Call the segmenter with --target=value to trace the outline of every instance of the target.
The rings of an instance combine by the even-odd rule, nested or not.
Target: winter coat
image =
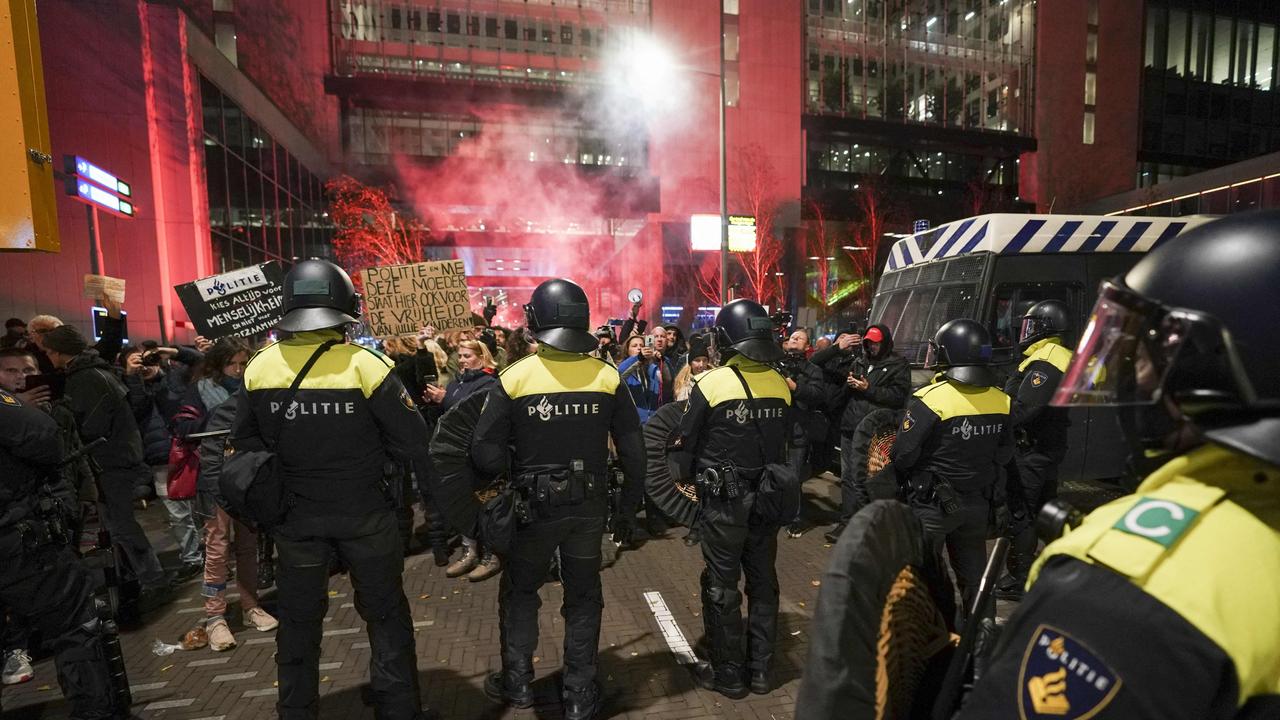
[[[664,396],[674,397],[674,388],[663,388],[660,368],[665,366],[668,371],[668,383],[674,384],[675,373],[670,372],[670,366],[664,358],[659,362],[640,363],[642,356],[638,354],[625,359],[619,364],[618,369],[639,413],[641,423],[647,422],[662,404]]]
[[[872,411],[881,408],[898,410],[904,408],[911,391],[911,372],[909,363],[893,350],[892,336],[888,328],[882,325],[872,325],[880,329],[885,338],[878,357],[871,357],[863,352],[852,370],[867,379],[869,385],[866,390],[858,391],[845,385],[844,392],[848,398],[840,423],[841,435],[852,435],[863,418]]]
[[[162,415],[158,405],[159,400],[164,391],[164,375],[160,376],[151,381],[145,380],[141,373],[123,374],[122,379],[128,391],[128,400],[142,437],[144,460],[150,466],[165,465],[168,460],[170,445],[170,433],[165,419]]]
[[[72,359],[66,370],[65,394],[74,416],[81,439],[86,444],[102,436],[108,441],[91,451],[93,458],[103,470],[142,469],[144,465],[142,437],[128,399],[128,391],[107,362],[100,358],[95,350],[89,349]]]

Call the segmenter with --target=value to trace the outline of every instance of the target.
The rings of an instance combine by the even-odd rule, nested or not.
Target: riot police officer
[[[1233,215],[1196,228],[1154,249],[1123,276],[1105,283],[1079,348],[1052,403],[1056,406],[1118,407],[1127,438],[1137,453],[1159,452],[1167,463],[1147,476],[1134,493],[1097,509],[1066,535],[1046,548],[1032,570],[1029,591],[1005,628],[994,657],[962,713],[962,717],[1223,719],[1280,717],[1280,488],[1280,335],[1273,317],[1259,317],[1257,309],[1280,307],[1280,211]]]
[[[315,719],[318,708],[318,666],[330,563],[334,552],[348,568],[371,644],[370,679],[378,718],[409,720],[422,717],[411,616],[402,586],[403,556],[392,492],[382,472],[391,457],[423,461],[428,439],[425,424],[386,357],[344,340],[344,328],[359,316],[359,297],[343,269],[323,260],[304,260],[285,275],[284,314],[277,328],[293,335],[258,352],[246,368],[232,432],[236,446],[261,442],[275,449],[280,474],[291,508],[280,526],[272,530],[279,556],[277,580],[280,622],[277,640],[280,719]]]
[[[1014,457],[1016,474],[1011,480],[1010,494],[1017,493],[1020,515],[1007,562],[1008,572],[997,587],[996,596],[1005,599],[1020,599],[1035,553],[1037,541],[1033,522],[1043,504],[1056,496],[1058,469],[1067,453],[1067,435],[1070,424],[1066,409],[1051,407],[1049,403],[1072,359],[1072,351],[1064,346],[1064,339],[1069,330],[1069,315],[1066,303],[1051,299],[1039,302],[1029,308],[1022,318],[1019,343],[1024,359],[1005,384],[1005,392],[1012,398],[1011,419],[1017,446]]]
[[[119,706],[106,659],[103,631],[94,602],[92,573],[77,561],[69,545],[78,507],[74,495],[57,470],[62,454],[58,426],[48,414],[23,404],[12,394],[0,389],[0,611],[6,609],[26,618],[38,628],[56,652],[58,681],[71,706],[72,720],[128,717],[128,708]]]
[[[889,460],[900,486],[904,487],[910,505],[923,524],[926,541],[937,558],[945,545],[966,608],[979,583],[985,565],[987,529],[1001,467],[1010,461],[1013,451],[1009,396],[992,386],[990,334],[979,322],[959,318],[942,325],[929,345],[925,367],[941,371],[932,383],[915,392],[908,404]],[[949,607],[953,599],[940,597],[943,607]]]
[[[486,677],[485,692],[491,699],[521,708],[532,706],[533,654],[538,641],[539,588],[544,584],[553,555],[559,550],[565,624],[563,702],[566,719],[586,720],[596,715],[601,703],[597,675],[597,655],[603,599],[600,577],[601,539],[608,510],[608,438],[612,436],[625,477],[621,517],[615,518],[615,541],[628,541],[642,492],[644,461],[638,412],[615,367],[589,355],[599,344],[590,331],[587,294],[574,282],[554,278],[538,285],[524,309],[528,326],[538,344],[537,352],[507,366],[488,396],[476,427],[472,458],[478,469],[489,474],[508,473],[525,520],[516,531],[499,587],[499,614],[502,670]]]
[[[786,462],[786,441],[791,429],[790,411],[791,393],[784,377],[769,366],[785,355],[775,339],[772,322],[766,310],[756,302],[743,299],[729,303],[717,314],[714,336],[722,365],[704,374],[694,388],[675,440],[685,477],[695,477],[699,503],[699,527],[705,565],[701,578],[704,626],[711,648],[710,664],[701,668],[700,680],[703,686],[736,700],[745,697],[749,691],[764,695],[771,691],[770,670],[776,636],[779,592],[775,566],[779,528],[792,520],[798,505],[798,485],[789,508],[766,506],[759,487],[767,465]],[[745,657],[739,580],[744,574],[748,608]],[[743,672],[749,670],[749,684]]]

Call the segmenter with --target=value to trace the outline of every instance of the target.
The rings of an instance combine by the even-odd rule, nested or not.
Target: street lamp
[[[678,65],[669,50],[647,36],[639,34],[633,36],[631,45],[618,58],[623,69],[623,82],[650,97],[657,92],[670,91],[672,76],[678,71],[718,78],[719,95],[719,205],[720,227],[720,301],[722,308],[728,301],[728,270],[729,248],[727,198],[727,175],[726,84],[724,38],[724,0],[719,0],[719,52],[718,73]]]

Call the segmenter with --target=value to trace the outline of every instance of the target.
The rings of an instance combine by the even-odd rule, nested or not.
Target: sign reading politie
[[[365,320],[374,336],[382,338],[416,334],[425,326],[430,325],[441,331],[472,328],[472,313],[463,260],[447,260],[398,265],[372,267],[361,272],[366,306]]]
[[[198,333],[210,339],[232,336],[251,336],[272,329],[280,320],[283,301],[283,273],[279,263],[272,261],[179,285],[175,289]]]

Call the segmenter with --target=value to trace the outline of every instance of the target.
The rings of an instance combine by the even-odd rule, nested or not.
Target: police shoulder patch
[[[402,389],[400,395],[401,403],[407,408],[411,410],[416,410],[416,405],[406,389]]]
[[[1030,375],[1030,379],[1031,383],[1034,387],[1038,387],[1044,384],[1048,378],[1047,374],[1041,371],[1033,371]]]
[[[21,407],[21,403],[16,397],[5,391],[0,390],[0,404],[8,406]]]
[[[1020,720],[1039,720],[1043,718],[1054,718],[1064,720],[1086,720],[1095,716],[1111,703],[1122,685],[1120,676],[1085,645],[1061,630],[1042,623],[1033,634],[1025,650],[1018,681],[1018,704]]]
[[[910,412],[911,411],[907,411],[904,416],[902,423],[902,431],[910,431],[914,425],[915,421]]]

